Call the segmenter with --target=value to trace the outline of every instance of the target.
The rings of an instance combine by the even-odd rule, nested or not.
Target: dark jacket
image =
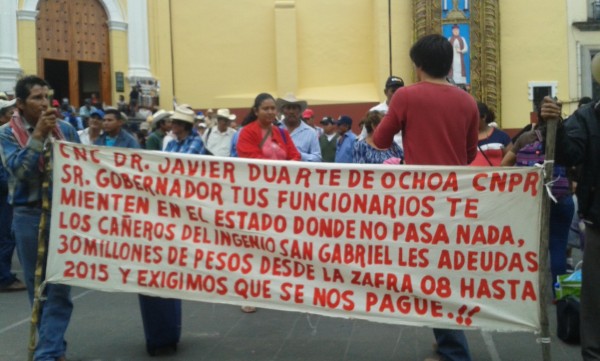
[[[576,193],[578,200],[579,214],[587,221],[592,223],[594,227],[600,227],[600,107],[594,107],[595,103],[591,103],[580,108],[561,125],[557,128],[557,136],[556,161],[569,166],[581,166],[581,171],[577,181],[577,189]]]
[[[319,139],[320,149],[321,147],[322,161],[325,162],[335,162],[335,155],[339,136],[337,133],[329,142],[327,134],[322,134]]]
[[[139,149],[140,146],[136,139],[129,133],[122,128],[117,136],[116,144],[115,142],[114,146],[117,147]],[[102,133],[96,140],[94,144],[96,145],[105,146],[108,135],[107,133]]]

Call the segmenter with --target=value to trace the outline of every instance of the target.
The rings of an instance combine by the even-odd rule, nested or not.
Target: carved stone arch
[[[124,19],[123,11],[118,1],[119,0],[99,0],[108,15],[109,28],[112,30],[126,30],[126,23]],[[38,4],[40,0],[25,0],[22,8],[21,12],[33,14],[37,12]]]

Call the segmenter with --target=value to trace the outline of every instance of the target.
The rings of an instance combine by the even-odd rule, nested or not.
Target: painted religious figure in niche
[[[469,46],[470,41],[469,26],[468,24],[449,24],[443,26],[443,33],[448,39],[452,45],[454,50],[454,56],[451,70],[448,76],[457,85],[465,84],[470,84],[470,67]]]

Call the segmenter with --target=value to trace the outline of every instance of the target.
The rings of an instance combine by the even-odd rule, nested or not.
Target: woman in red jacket
[[[236,147],[239,157],[246,158],[270,159],[281,160],[300,160],[301,156],[294,144],[287,130],[280,128],[273,124],[276,117],[277,110],[273,96],[267,93],[261,93],[255,99],[254,104],[246,117],[242,123],[243,128],[240,131],[238,142]]]
[[[261,93],[255,99],[254,104],[246,117],[242,123],[243,128],[239,130],[239,135],[236,147],[238,156],[242,158],[271,159],[278,160],[300,160],[301,156],[287,131],[273,124],[276,118],[277,110],[274,97],[267,93]],[[251,306],[242,306],[242,311],[248,313],[255,312],[255,308]]]

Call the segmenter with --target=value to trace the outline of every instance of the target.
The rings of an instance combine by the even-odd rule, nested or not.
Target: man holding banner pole
[[[375,131],[373,139],[376,146],[383,149],[390,147],[395,134],[402,130],[406,165],[451,165],[466,166],[475,158],[477,152],[479,116],[476,102],[469,94],[447,82],[446,77],[452,65],[453,49],[449,41],[441,35],[433,34],[422,37],[411,47],[410,56],[415,66],[419,83],[399,89],[395,92],[390,103],[388,112]],[[434,329],[434,333],[437,343],[437,351],[439,358],[425,360],[430,361],[440,360],[447,361],[472,361],[466,338],[463,332],[458,330]],[[437,99],[433,104],[430,99]]]
[[[43,155],[50,150],[52,140],[57,139],[80,143],[77,132],[71,125],[59,119],[56,110],[49,107],[49,85],[42,79],[36,76],[28,76],[19,80],[16,85],[17,110],[10,122],[0,128],[0,153],[2,161],[9,173],[9,202],[13,205],[14,213],[12,227],[20,261],[23,267],[30,302],[34,303],[34,291],[38,297],[34,282],[38,252],[38,236],[42,212],[42,198],[51,199],[51,184],[47,194],[42,194],[42,184],[46,174],[47,162],[51,162],[51,158]],[[45,288],[45,299],[40,306],[38,329],[38,340],[33,357],[37,361],[48,361],[65,360],[66,346],[64,336],[70,320],[73,306],[70,297],[70,286],[58,284],[47,284]],[[50,242],[46,236],[45,243]]]

